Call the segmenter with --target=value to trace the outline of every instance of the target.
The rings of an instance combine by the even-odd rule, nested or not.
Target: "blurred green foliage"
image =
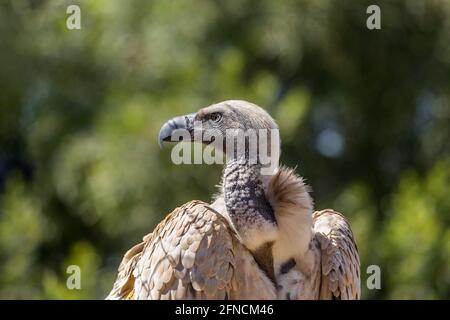
[[[208,200],[220,178],[221,166],[175,166],[170,160],[170,149],[159,150],[155,139],[160,126],[167,119],[222,100],[244,98],[267,108],[279,122],[283,144],[282,162],[296,168],[311,184],[317,208],[333,207],[350,218],[361,254],[363,298],[450,298],[450,160],[448,140],[450,136],[450,2],[444,0],[350,1],[287,1],[257,0],[210,1],[28,0],[2,0],[0,8],[0,298],[62,299],[103,298],[112,286],[119,261],[126,249],[139,241],[173,208],[194,198]],[[366,6],[376,3],[381,7],[382,30],[370,31],[366,28]],[[382,267],[382,290],[367,290],[365,268],[372,264]],[[71,4],[81,5],[82,30],[66,29],[66,7]],[[66,268],[73,263],[82,269],[81,291],[66,289]]]

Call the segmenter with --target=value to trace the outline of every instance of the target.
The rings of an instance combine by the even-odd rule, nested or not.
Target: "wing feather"
[[[258,266],[250,252],[240,243],[226,219],[208,205],[200,201],[191,201],[169,214],[155,229],[153,233],[145,237],[143,242],[129,250],[124,257],[119,269],[118,277],[111,292],[106,299],[252,299],[276,299],[275,286]]]
[[[314,238],[319,245],[321,253],[321,260],[322,278],[320,292],[320,299],[360,299],[361,294],[360,283],[360,262],[357,247],[349,224],[343,215],[330,209],[313,212],[313,220]]]

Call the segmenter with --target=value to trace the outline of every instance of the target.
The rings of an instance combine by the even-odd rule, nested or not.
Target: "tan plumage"
[[[326,299],[339,298],[344,300],[351,299],[360,299],[361,295],[360,288],[360,261],[356,245],[354,241],[352,232],[349,225],[344,216],[330,209],[319,211],[313,213],[315,237],[314,240],[318,243],[321,255],[321,278],[320,299]]]
[[[291,169],[279,167],[269,175],[259,176],[259,167],[251,164],[244,158],[244,163],[231,159],[225,168],[222,184],[214,202],[210,205],[200,201],[192,201],[174,210],[144,240],[126,253],[120,265],[117,279],[107,299],[360,299],[360,261],[350,226],[344,216],[330,209],[313,212],[313,203],[303,179]],[[270,116],[257,106],[243,101],[227,101],[199,110],[194,119],[208,125],[211,113],[222,113],[220,125],[210,124],[211,129],[222,130],[229,128],[277,128]],[[191,123],[193,118],[173,118],[163,127],[160,136]],[[276,152],[272,154],[278,164]]]
[[[143,242],[137,245],[127,252],[120,265],[118,278],[112,290],[107,299],[276,299],[275,289],[266,275],[261,271],[250,253],[239,241],[226,220],[206,203],[199,201],[191,201],[169,214],[156,228],[153,233],[145,237]]]

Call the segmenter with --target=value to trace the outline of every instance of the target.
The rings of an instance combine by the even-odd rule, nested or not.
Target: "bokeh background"
[[[425,0],[359,1],[311,1],[235,0],[231,1],[9,0],[0,0],[0,299],[102,299],[110,291],[122,254],[144,236],[172,209],[194,198],[208,201],[220,176],[221,166],[175,165],[170,161],[170,147],[160,150],[155,140],[160,126],[167,119],[225,99],[245,99],[263,106],[279,121],[282,139],[282,163],[296,167],[312,187],[317,209],[332,207],[349,216],[361,254],[363,299],[420,299],[450,298],[450,1]],[[382,30],[369,31],[366,27],[366,7],[374,3],[381,7]],[[81,291],[66,289],[66,267],[74,263],[82,267]],[[81,6],[81,30],[66,29],[66,7],[72,3]],[[366,267],[379,264],[382,274],[381,290],[366,289]]]

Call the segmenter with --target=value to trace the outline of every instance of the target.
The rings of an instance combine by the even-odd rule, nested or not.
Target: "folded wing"
[[[204,202],[198,201],[191,201],[181,207],[177,208],[162,221],[155,229],[153,233],[145,237],[143,242],[130,249],[125,255],[119,267],[118,277],[111,292],[106,299],[275,299],[276,295],[274,285],[260,268],[251,254],[239,241],[226,219]]]
[[[318,245],[320,250],[321,262],[321,274],[320,299],[340,299],[344,300],[351,299],[360,299],[361,295],[360,282],[360,262],[356,244],[350,226],[343,215],[330,209],[313,212],[313,220],[314,238]]]

